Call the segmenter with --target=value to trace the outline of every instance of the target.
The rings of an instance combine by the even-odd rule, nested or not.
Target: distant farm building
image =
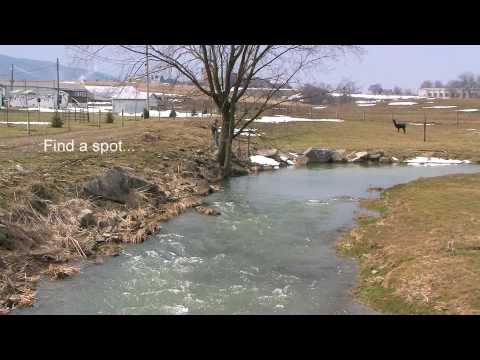
[[[422,97],[437,98],[480,98],[480,88],[449,88],[443,87],[441,88],[423,88],[419,89],[418,95]]]
[[[13,87],[9,80],[0,80],[0,87],[5,88],[5,96],[10,98],[17,97],[16,103],[21,100],[16,96],[22,92],[29,91],[33,93],[38,93],[42,97],[47,93],[56,93],[58,89],[68,96],[68,102],[78,105],[86,104],[89,100],[93,100],[93,95],[89,93],[83,84],[79,81],[62,81],[57,85],[57,81],[31,81],[17,80],[13,82]],[[46,104],[50,102],[46,100],[42,101]],[[62,104],[65,100],[61,100]],[[52,106],[55,106],[54,101]]]
[[[56,100],[58,94],[58,108],[67,108],[69,101],[69,94],[61,90],[57,95],[57,90],[51,89],[33,88],[35,89],[16,89],[10,92],[9,96],[10,98],[10,107],[25,108],[25,107],[32,108],[56,108],[57,104]]]
[[[147,96],[145,92],[141,92],[132,87],[128,86],[121,89],[123,90],[117,94],[113,95],[112,102],[112,111],[115,113],[140,113],[144,111],[147,107]],[[149,103],[150,109],[154,108],[158,108],[158,106],[160,99],[157,95],[151,94],[149,98]]]

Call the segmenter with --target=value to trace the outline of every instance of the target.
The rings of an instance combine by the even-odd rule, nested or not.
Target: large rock
[[[347,158],[348,162],[353,162],[362,161],[366,160],[368,156],[368,152],[364,151],[360,152],[355,152],[348,155]]]
[[[303,155],[307,157],[308,160],[307,163],[327,163],[332,161],[332,156],[333,158],[334,151],[329,149],[322,149],[310,148],[305,151]]]
[[[86,227],[94,225],[97,223],[96,218],[92,211],[88,209],[83,209],[80,213],[78,217],[79,222],[81,227]]]
[[[106,172],[104,175],[94,178],[83,185],[84,192],[88,195],[95,196],[103,199],[121,203],[126,203],[129,197],[131,189],[148,192],[154,195],[162,201],[166,201],[166,194],[158,188],[158,186],[138,177],[130,175],[126,170],[120,167],[114,167]]]
[[[261,149],[256,151],[256,155],[258,155],[268,157],[274,157],[278,155],[278,150],[276,149]]]
[[[308,158],[306,156],[302,155],[300,156],[298,156],[295,160],[295,166],[303,166],[307,165],[308,161]]]
[[[389,157],[387,157],[383,156],[379,158],[379,163],[382,164],[391,164],[393,161],[393,159]]]
[[[367,156],[368,160],[375,161],[380,161],[378,160],[384,156],[384,152],[382,151],[371,151],[373,152],[369,152]]]
[[[342,149],[338,149],[340,150],[334,150],[333,155],[332,153],[331,161],[336,162],[345,162],[347,161],[347,157],[346,150]]]

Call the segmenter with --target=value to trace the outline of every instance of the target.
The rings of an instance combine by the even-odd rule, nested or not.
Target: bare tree
[[[476,86],[475,75],[469,71],[458,76],[462,88],[467,89],[475,88]]]
[[[191,82],[199,92],[212,100],[222,117],[222,131],[217,159],[224,177],[229,177],[231,170],[232,142],[246,127],[266,110],[276,106],[280,103],[289,100],[278,96],[280,91],[298,79],[302,73],[321,63],[334,60],[350,51],[359,53],[361,48],[354,46],[285,45],[139,45],[115,47],[122,50],[132,73],[140,73],[145,62],[147,47],[152,73],[169,71]],[[247,112],[236,118],[237,105],[248,96],[248,90],[253,80],[259,78],[266,80],[275,85],[256,95],[254,113],[247,118]],[[81,46],[81,52],[98,55],[106,46]],[[113,58],[119,59],[118,52]]]
[[[433,83],[430,80],[426,80],[422,82],[420,86],[422,88],[431,88],[433,87]]]
[[[370,85],[368,89],[370,93],[375,94],[373,95],[378,95],[383,93],[383,88],[381,84],[377,83],[378,84],[374,84]]]
[[[333,103],[334,99],[331,94],[333,90],[327,85],[323,84],[316,85],[310,84],[306,84],[301,88],[302,97],[305,101],[311,104],[316,105],[327,103]]]
[[[441,82],[443,81],[436,80],[434,83],[434,87],[436,88],[440,88],[444,87],[443,83]]]
[[[396,95],[402,95],[403,91],[402,90],[399,86],[395,86],[393,89],[393,94]]]

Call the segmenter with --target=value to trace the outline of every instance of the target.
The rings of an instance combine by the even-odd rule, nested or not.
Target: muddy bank
[[[151,125],[148,132],[140,129],[123,136],[133,150],[114,156],[104,156],[76,153],[43,154],[31,146],[23,157],[12,156],[1,164],[0,181],[2,188],[0,192],[0,312],[5,313],[15,307],[31,306],[35,300],[35,287],[41,275],[54,279],[60,279],[76,274],[79,270],[71,263],[77,260],[101,263],[101,256],[118,256],[123,245],[143,242],[152,233],[159,230],[162,222],[180,214],[187,208],[199,207],[198,212],[207,215],[215,215],[202,200],[204,196],[221,189],[221,179],[213,153],[208,140],[208,124],[178,122],[170,126],[168,133]],[[185,124],[189,129],[189,134],[185,136]]]

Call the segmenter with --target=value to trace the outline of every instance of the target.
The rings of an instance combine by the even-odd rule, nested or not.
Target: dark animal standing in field
[[[397,132],[399,132],[400,129],[403,129],[403,132],[406,133],[406,125],[407,127],[406,123],[397,123],[395,119],[392,119],[393,122],[395,127],[397,128]]]

